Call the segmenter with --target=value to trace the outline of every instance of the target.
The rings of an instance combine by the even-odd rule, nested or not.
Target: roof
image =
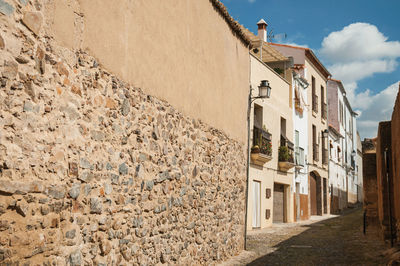
[[[281,44],[273,43],[269,43],[269,44],[277,46],[285,47],[302,50],[304,51],[307,58],[312,61],[312,62],[315,66],[321,73],[327,80],[331,75],[330,73],[325,67],[319,60],[310,48],[294,46],[292,45]]]
[[[359,114],[353,111],[351,106],[349,102],[347,97],[346,96],[346,91],[343,85],[341,80],[340,80],[329,78],[328,81],[332,81],[337,83],[338,85],[339,83],[339,87],[341,90],[341,92],[345,95],[343,96],[345,104],[347,105],[349,109],[351,114],[355,116],[359,116],[357,115]]]
[[[336,82],[338,84],[341,91],[341,92],[345,94],[346,92],[343,85],[341,80],[337,80],[332,78],[327,79],[330,81]]]
[[[225,20],[233,32],[235,34],[242,40],[244,44],[251,46],[251,40],[247,37],[249,36],[245,35],[240,24],[235,20],[231,17],[225,6],[218,0],[209,0],[216,10]]]
[[[249,30],[242,25],[240,25],[244,33],[251,41],[252,47],[257,48],[258,48],[258,52],[257,53],[253,51],[251,52],[254,54],[258,57],[260,57],[261,52],[259,48],[261,47],[261,42],[262,44],[262,61],[265,62],[274,62],[285,61],[289,61],[289,58],[286,57],[266,42],[263,42],[259,37],[254,34]]]

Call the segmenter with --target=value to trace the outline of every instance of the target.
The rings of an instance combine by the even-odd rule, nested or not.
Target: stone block
[[[33,11],[31,12],[26,12],[23,17],[22,21],[25,26],[29,29],[36,35],[38,36],[43,22],[43,15],[39,12]]]
[[[5,15],[11,15],[14,11],[14,7],[7,2],[3,0],[0,0],[0,13],[4,14]]]

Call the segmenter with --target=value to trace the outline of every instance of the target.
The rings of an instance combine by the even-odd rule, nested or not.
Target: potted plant
[[[278,157],[279,161],[284,162],[288,162],[290,158],[290,155],[289,150],[287,146],[280,146],[279,149],[279,153]]]
[[[269,141],[265,140],[264,139],[261,147],[260,150],[261,153],[268,155],[272,155],[272,143]]]
[[[251,147],[251,153],[259,153],[260,151],[260,149],[258,145],[255,145]]]
[[[293,154],[290,152],[288,147],[286,146],[280,146],[279,148],[278,161],[278,165],[280,170],[283,171],[287,171],[295,165],[293,162],[294,162]]]

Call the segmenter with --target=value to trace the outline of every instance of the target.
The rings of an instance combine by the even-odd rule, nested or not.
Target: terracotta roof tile
[[[262,55],[262,61],[265,62],[273,62],[284,61],[288,61],[289,59],[283,55],[281,53],[266,42],[262,42],[262,46],[263,50]],[[254,34],[249,30],[242,25],[240,25],[242,30],[247,37],[251,40],[252,46],[254,48],[258,48],[259,51],[256,54],[253,50],[253,54],[254,54],[258,57],[260,56],[260,52],[261,42],[260,38]]]

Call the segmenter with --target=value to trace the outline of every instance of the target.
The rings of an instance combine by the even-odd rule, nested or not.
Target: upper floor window
[[[313,112],[318,113],[318,97],[316,93],[316,90],[315,79],[312,75],[312,110]]]

